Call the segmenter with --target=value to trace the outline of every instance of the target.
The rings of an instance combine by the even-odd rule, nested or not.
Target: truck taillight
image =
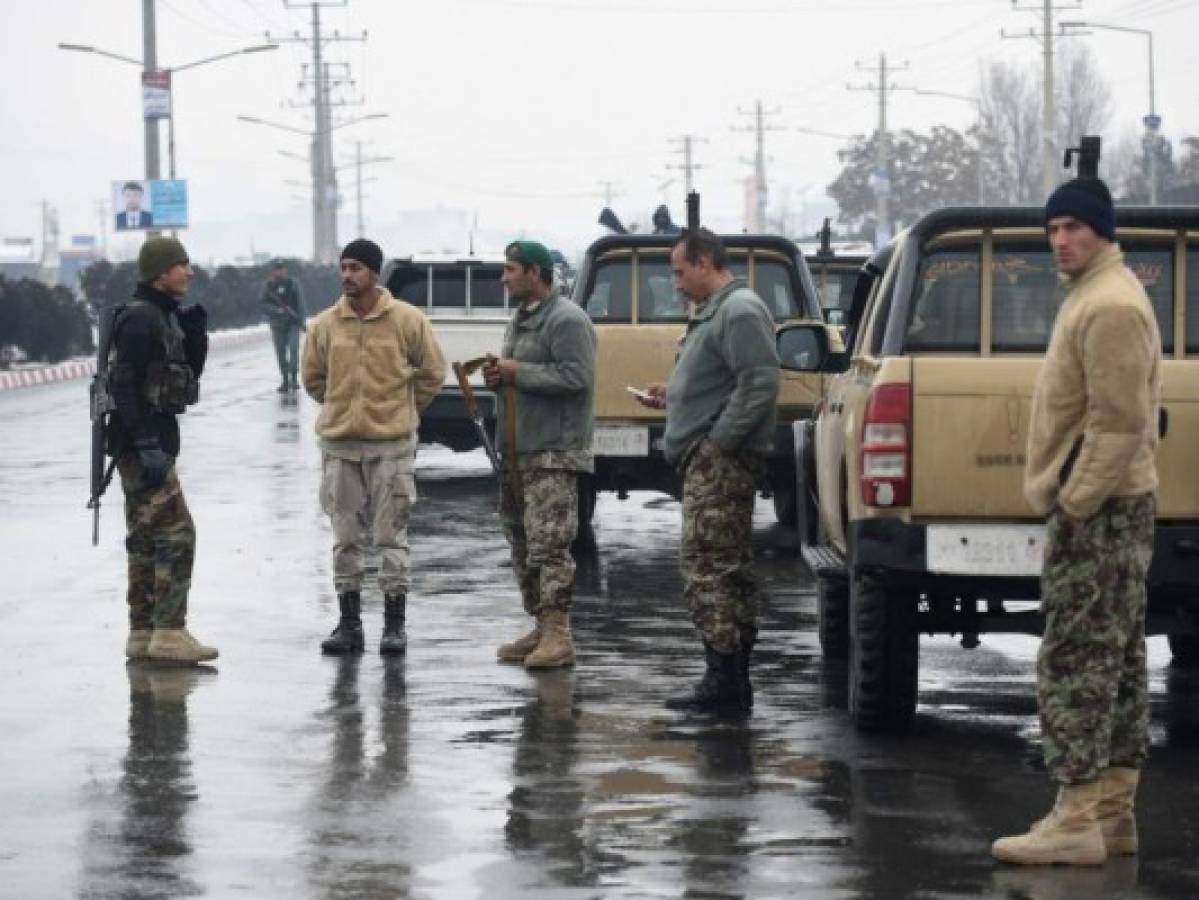
[[[910,476],[911,466],[911,389],[909,384],[890,384],[877,387],[871,394],[866,407],[863,425],[860,462],[861,468],[860,476],[863,501],[867,506],[882,507],[909,506],[911,496]]]

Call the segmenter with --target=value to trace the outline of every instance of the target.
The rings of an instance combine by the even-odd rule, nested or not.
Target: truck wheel
[[[780,524],[788,528],[795,528],[798,520],[798,514],[795,488],[787,489],[772,489],[773,504],[777,520]]]
[[[579,475],[577,480],[578,514],[576,535],[571,547],[574,554],[590,552],[598,546],[592,522],[597,498],[597,489],[594,477],[587,475]]]
[[[917,596],[885,589],[871,576],[853,574],[850,581],[849,698],[850,716],[860,731],[900,734],[911,727],[916,707],[919,643],[916,625]]]
[[[1184,635],[1170,634],[1167,639],[1175,663],[1182,666],[1199,666],[1199,635]]]
[[[842,660],[847,658],[849,651],[850,628],[849,623],[849,591],[845,580],[817,576],[818,636],[823,656],[828,659]]]

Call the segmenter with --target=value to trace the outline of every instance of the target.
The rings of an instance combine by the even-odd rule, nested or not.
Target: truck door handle
[[[1158,425],[1159,439],[1164,439],[1168,432],[1169,420],[1168,411],[1164,406],[1159,408],[1159,420]]]

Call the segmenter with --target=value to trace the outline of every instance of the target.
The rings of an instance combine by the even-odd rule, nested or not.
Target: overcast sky
[[[382,111],[390,117],[335,131],[335,154],[348,163],[360,139],[366,154],[395,158],[367,168],[366,232],[388,235],[406,211],[462,209],[491,235],[526,233],[578,252],[594,234],[605,182],[611,182],[620,216],[641,222],[663,200],[682,218],[682,174],[666,167],[682,161],[672,140],[693,133],[706,223],[739,230],[753,141],[748,112],[759,98],[769,112],[768,173],[772,208],[785,197],[811,230],[832,208],[824,189],[837,173],[838,139],[801,133],[801,127],[845,135],[871,132],[877,121],[876,94],[846,90],[876,79],[879,52],[906,69],[893,76],[902,85],[967,94],[976,92],[980,65],[990,59],[1013,59],[1040,73],[1040,43],[1000,37],[1040,26],[1040,12],[1014,10],[1009,0],[350,0],[346,8],[323,10],[328,30],[369,35],[367,42],[330,45],[329,59],[348,63],[356,85],[340,94],[365,103],[334,111],[338,119]],[[0,193],[0,236],[39,236],[43,200],[58,208],[63,236],[96,232],[111,180],[140,177],[144,169],[139,72],[129,63],[55,49],[58,41],[80,43],[141,59],[141,0],[46,0],[7,8],[0,49],[4,191]],[[178,176],[189,180],[192,228],[182,234],[197,259],[228,259],[252,250],[307,255],[312,247],[306,164],[279,153],[307,154],[305,137],[236,121],[238,113],[309,129],[313,116],[297,83],[310,50],[290,43],[271,53],[233,58],[178,74],[175,84]],[[1172,138],[1199,134],[1199,0],[1087,0],[1059,17],[1153,30],[1155,42],[1158,110]],[[166,68],[262,41],[264,35],[309,31],[311,12],[277,0],[157,0],[159,64]],[[1085,38],[1110,81],[1114,100],[1110,137],[1138,130],[1148,105],[1147,42],[1135,35],[1100,30]],[[966,129],[976,115],[971,103],[896,92],[889,110],[889,127],[925,130],[936,123]],[[354,220],[353,170],[343,169],[341,238],[351,236]],[[128,257],[138,238],[109,236],[109,250]]]

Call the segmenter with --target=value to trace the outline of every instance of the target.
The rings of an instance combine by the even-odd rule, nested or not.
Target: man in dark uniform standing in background
[[[115,457],[125,498],[128,563],[130,632],[125,652],[128,658],[192,664],[217,658],[217,649],[200,644],[185,627],[195,548],[195,530],[174,465],[181,448],[177,416],[198,400],[198,381],[207,356],[206,312],[199,304],[182,311],[179,306],[193,272],[182,244],[174,238],[156,237],[145,241],[138,256],[139,280],[131,302],[117,311],[113,327],[110,391],[116,408],[110,433],[109,451]]]
[[[265,286],[261,301],[268,317],[281,378],[281,383],[277,391],[282,394],[298,388],[300,332],[306,329],[305,321],[306,315],[302,292],[297,281],[290,276],[285,262],[279,259],[272,264],[270,277]]]

